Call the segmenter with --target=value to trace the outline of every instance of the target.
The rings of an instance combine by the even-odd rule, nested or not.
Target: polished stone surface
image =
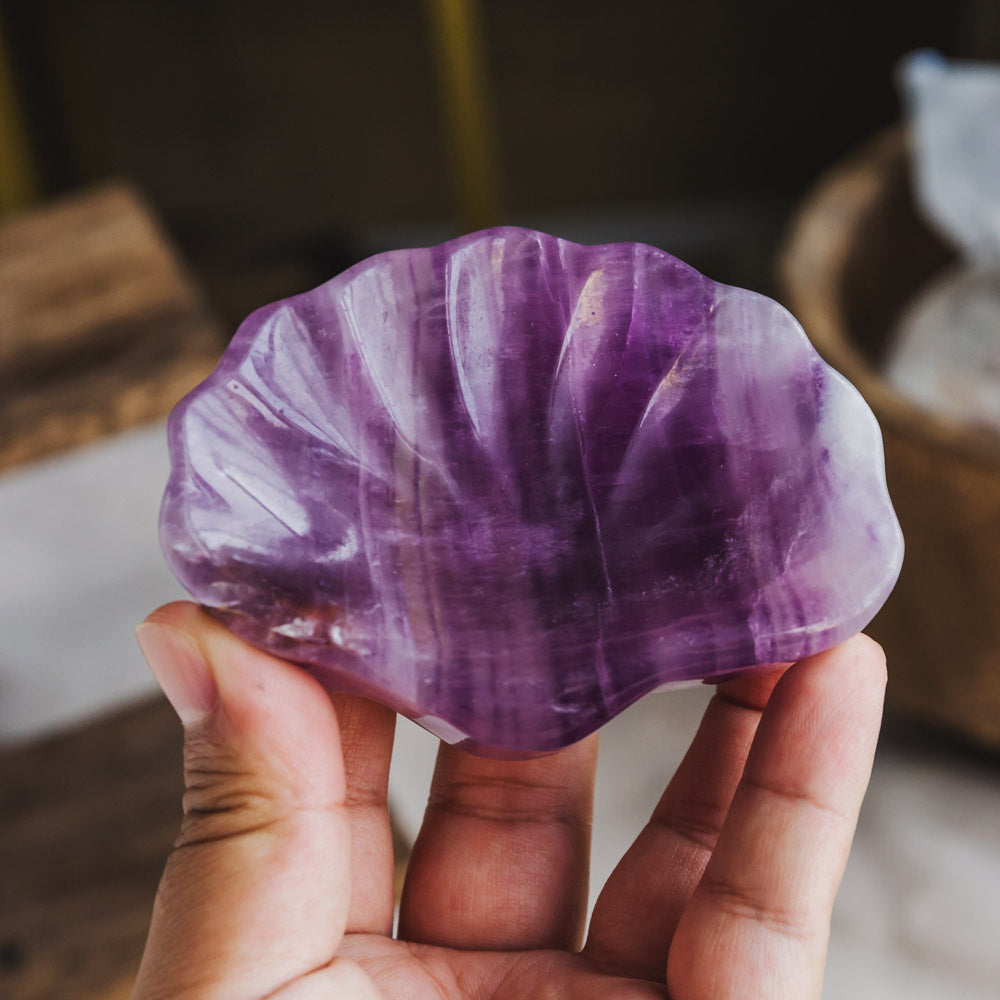
[[[757,664],[794,659],[834,644],[866,625],[892,588],[902,557],[902,539],[886,492],[879,429],[861,396],[819,359],[790,314],[756,293],[716,284],[662,251],[639,244],[581,246],[535,232],[508,228],[481,232],[434,248],[386,253],[370,258],[315,290],[257,311],[243,324],[213,376],[178,406],[169,424],[173,469],[162,510],[161,537],[169,564],[190,593],[251,642],[309,666],[325,682],[382,700],[448,740],[499,755],[550,750],[582,738],[656,686],[724,675]]]

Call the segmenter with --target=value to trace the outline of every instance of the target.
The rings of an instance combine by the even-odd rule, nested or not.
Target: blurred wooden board
[[[180,822],[182,786],[182,738],[180,725],[165,700],[157,699],[76,731],[0,754],[0,995],[7,1000],[91,1000],[127,997],[141,955],[157,883]]]
[[[157,698],[56,737],[0,754],[0,998],[11,1000],[127,1000],[142,953],[158,881],[181,820],[182,782],[182,728],[165,699]],[[410,848],[394,825],[397,900]]]
[[[128,187],[119,183],[0,221],[0,470],[93,441],[166,414],[173,404],[209,372],[221,349],[224,339],[170,244],[141,198]]]

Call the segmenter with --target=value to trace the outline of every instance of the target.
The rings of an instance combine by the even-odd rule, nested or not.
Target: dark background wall
[[[445,234],[467,228],[453,162],[428,2],[157,0],[0,0],[0,12],[45,195],[113,176],[129,176],[143,189],[227,306],[237,311],[284,286],[344,263],[380,242],[376,233],[435,226]],[[621,210],[711,212],[711,205],[765,206],[771,220],[789,208],[822,169],[898,115],[891,74],[901,53],[931,45],[953,55],[997,55],[1000,5],[988,0],[847,0],[807,3],[784,0],[574,0],[481,0],[477,10],[485,100],[480,109],[494,153],[494,221],[529,222],[539,218]]]

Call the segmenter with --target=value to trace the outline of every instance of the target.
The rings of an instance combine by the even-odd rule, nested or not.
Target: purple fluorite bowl
[[[325,685],[378,699],[446,739],[492,755],[551,751],[584,737],[653,688],[798,658],[835,644],[865,626],[891,590],[902,559],[902,538],[886,491],[879,426],[857,390],[822,362],[791,315],[762,295],[714,283],[667,253],[641,244],[581,246],[533,231],[502,227],[437,246],[378,254],[311,291],[258,310],[243,323],[213,374],[177,406],[168,425],[172,471],[161,514],[161,539],[169,565],[192,595],[247,641],[310,668]]]

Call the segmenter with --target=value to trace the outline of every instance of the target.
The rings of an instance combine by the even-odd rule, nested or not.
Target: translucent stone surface
[[[482,752],[507,755],[548,751],[578,740],[653,688],[796,658],[834,644],[865,625],[891,590],[902,558],[902,539],[885,489],[880,432],[861,395],[819,359],[791,315],[761,295],[714,283],[661,250],[637,244],[582,247],[541,233],[509,228],[481,232],[434,248],[388,252],[369,259],[314,290],[260,310],[244,322],[213,375],[176,407],[169,426],[173,470],[162,509],[161,538],[169,563],[190,593],[251,642],[309,667],[325,684],[377,698],[444,737]]]

